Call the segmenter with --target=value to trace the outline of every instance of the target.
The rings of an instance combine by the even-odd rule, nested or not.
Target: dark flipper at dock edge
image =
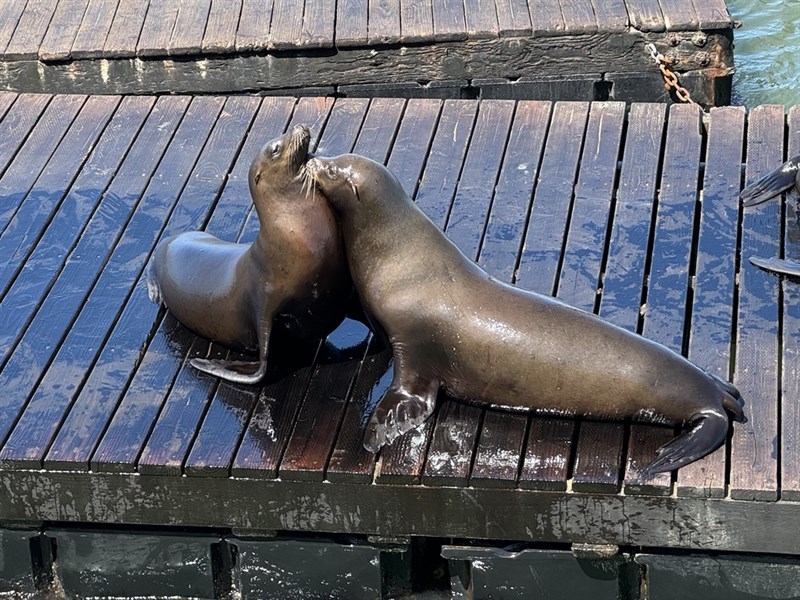
[[[751,264],[761,269],[777,274],[800,278],[800,262],[776,258],[776,257],[771,258],[751,257],[749,259]]]
[[[793,185],[797,185],[797,180],[800,167],[800,154],[792,158],[778,168],[751,184],[741,191],[740,196],[744,206],[753,206],[762,203],[779,194],[787,190]]]
[[[726,439],[729,426],[729,420],[725,414],[709,413],[700,416],[691,423],[691,428],[658,449],[656,459],[643,470],[649,474],[675,470],[696,460],[708,454],[720,446]]]

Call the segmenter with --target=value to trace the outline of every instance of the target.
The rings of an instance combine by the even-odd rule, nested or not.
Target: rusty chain
[[[673,90],[678,99],[684,102],[692,104],[697,104],[691,97],[690,92],[680,84],[677,74],[670,69],[666,58],[661,54],[657,50],[653,43],[648,43],[645,47],[649,52],[659,69],[663,77],[666,90]]]

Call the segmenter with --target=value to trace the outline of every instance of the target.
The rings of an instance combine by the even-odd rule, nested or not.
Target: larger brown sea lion
[[[358,155],[345,155],[334,158],[312,158],[305,169],[336,211],[342,230],[349,268],[358,295],[373,327],[384,333],[394,353],[393,381],[371,416],[365,432],[364,446],[374,452],[431,416],[440,387],[456,398],[497,407],[609,419],[630,418],[668,424],[690,423],[691,428],[659,449],[650,472],[673,470],[707,454],[724,442],[729,428],[729,418],[744,420],[736,387],[711,376],[669,349],[558,301],[496,281],[463,254],[410,199],[394,176],[384,166]]]
[[[153,301],[163,302],[179,321],[197,333],[232,348],[257,351],[259,360],[252,362],[194,359],[190,363],[197,369],[238,383],[258,383],[266,372],[269,341],[272,333],[282,331],[297,339],[319,338],[333,330],[344,318],[352,287],[346,264],[338,225],[328,203],[306,183],[303,174],[308,155],[310,132],[306,126],[297,126],[288,133],[266,144],[251,163],[248,183],[261,228],[256,239],[251,245],[228,242],[201,231],[183,233],[164,240],[157,248],[148,269],[148,290]]]

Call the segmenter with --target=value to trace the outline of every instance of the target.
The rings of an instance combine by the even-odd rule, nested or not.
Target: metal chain
[[[689,91],[680,84],[677,74],[670,69],[664,56],[658,52],[653,43],[649,43],[644,46],[649,52],[659,69],[665,82],[665,88],[668,90],[673,90],[678,99],[685,103],[696,104],[692,98]]]

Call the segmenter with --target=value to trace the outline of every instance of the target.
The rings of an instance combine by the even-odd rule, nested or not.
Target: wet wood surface
[[[739,187],[773,168],[798,147],[798,113],[772,107],[715,109],[705,122],[696,107],[614,103],[326,98],[47,96],[0,93],[0,249],[7,260],[0,268],[0,469],[10,490],[67,470],[82,494],[92,480],[128,482],[126,473],[180,480],[206,490],[207,481],[271,480],[275,487],[315,483],[352,487],[362,496],[408,489],[423,496],[432,489],[589,497],[616,502],[635,496],[680,503],[759,500],[759,510],[799,498],[797,418],[795,282],[762,273],[746,261],[751,254],[800,257],[794,191],[787,199],[739,210]],[[192,357],[227,356],[228,350],[195,336],[147,298],[143,270],[159,239],[181,231],[202,228],[224,239],[251,242],[257,230],[247,185],[248,167],[260,146],[298,122],[311,126],[317,152],[327,156],[355,150],[388,164],[412,198],[459,247],[497,278],[560,299],[682,352],[706,370],[735,381],[743,393],[748,423],[733,426],[728,444],[708,457],[673,474],[647,475],[641,469],[675,430],[643,424],[555,418],[483,408],[440,395],[437,411],[423,426],[373,455],[361,446],[365,418],[391,380],[391,355],[366,326],[349,319],[328,337],[301,350],[259,386],[238,386],[201,374],[187,364]]]

